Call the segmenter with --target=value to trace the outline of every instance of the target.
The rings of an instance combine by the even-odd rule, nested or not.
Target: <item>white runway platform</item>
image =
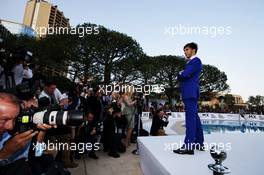
[[[172,136],[152,137],[139,137],[138,142],[140,157],[140,165],[144,175],[212,175],[213,173],[208,169],[207,165],[214,162],[210,155],[209,151],[202,152],[200,151],[195,151],[195,155],[179,155],[172,152],[173,146],[175,149],[178,143],[183,142],[184,136],[176,135]],[[264,175],[264,133],[247,133],[249,134],[231,133],[227,134],[215,133],[217,134],[205,135],[206,144],[215,143],[223,143],[226,145],[230,143],[231,150],[227,152],[227,159],[222,163],[227,167],[231,169],[232,175]]]

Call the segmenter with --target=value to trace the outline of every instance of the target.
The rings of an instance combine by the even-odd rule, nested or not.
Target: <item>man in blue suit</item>
[[[185,107],[185,114],[186,134],[184,142],[185,143],[182,147],[178,149],[173,151],[174,153],[181,154],[187,154],[194,155],[194,148],[203,151],[204,149],[204,140],[203,131],[200,119],[198,115],[198,101],[200,93],[199,81],[199,77],[202,69],[202,63],[200,59],[196,55],[198,48],[197,43],[189,43],[184,46],[184,51],[186,58],[187,63],[186,64],[185,69],[178,74],[178,79],[180,82],[180,89],[182,97]]]

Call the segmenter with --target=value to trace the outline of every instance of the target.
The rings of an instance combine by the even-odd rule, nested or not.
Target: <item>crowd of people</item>
[[[111,157],[118,158],[135,142],[138,135],[145,136],[150,135],[143,128],[140,116],[144,108],[144,101],[142,93],[135,93],[132,89],[128,88],[119,92],[113,91],[106,94],[99,86],[86,85],[78,83],[74,83],[69,87],[60,90],[57,86],[57,82],[48,77],[43,76],[38,72],[32,68],[22,59],[16,58],[11,70],[3,64],[0,64],[0,136],[0,174],[49,174],[70,174],[66,168],[73,168],[78,166],[75,160],[88,156],[92,159],[99,159],[97,151],[101,150]],[[151,135],[159,135],[163,126],[165,127],[167,121],[162,122],[165,115],[164,111],[157,109]],[[72,111],[76,111],[80,112],[82,116],[82,120],[81,124],[75,125],[65,124],[65,117]],[[44,112],[43,116],[34,116],[39,112]],[[48,147],[53,144],[52,150]],[[58,121],[60,117],[64,121]],[[60,143],[64,146],[60,148]],[[86,144],[82,147],[78,146]]]
[[[59,167],[73,168],[79,166],[73,160],[82,158],[82,154],[86,154],[93,159],[98,159],[96,152],[101,149],[110,156],[116,158],[120,157],[120,154],[125,152],[132,142],[135,143],[137,132],[137,126],[138,116],[141,110],[138,97],[139,95],[129,91],[125,92],[114,92],[106,94],[98,87],[91,87],[75,84],[69,89],[61,92],[57,87],[55,81],[50,80],[46,80],[44,87],[35,87],[35,92],[30,89],[27,81],[17,85],[15,94],[7,93],[0,93],[0,99],[1,103],[0,112],[0,165],[1,167],[0,174],[14,174],[19,171],[22,174],[39,174],[50,171],[51,168],[58,170]],[[47,109],[58,111],[69,111],[73,110],[82,112],[84,117],[81,125],[75,126],[60,125],[48,123],[42,123],[22,132],[18,131],[17,127],[18,120],[19,116],[34,110]],[[48,149],[41,149],[42,143],[62,143],[70,145],[72,144],[89,143],[90,149],[56,149],[52,150]]]
[[[264,106],[250,106],[236,107],[226,106],[222,108],[218,105],[214,106],[204,105],[199,105],[199,112],[204,113],[237,113],[250,114],[263,115],[264,113]],[[160,103],[152,102],[150,107],[146,107],[144,110],[144,111],[151,112],[151,114],[158,109],[164,109],[165,111],[174,112],[184,112],[184,106],[180,104],[171,105],[167,102],[163,103]]]

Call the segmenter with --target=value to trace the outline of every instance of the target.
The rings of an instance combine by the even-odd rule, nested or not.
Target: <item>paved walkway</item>
[[[69,169],[71,171],[72,175],[121,175],[143,175],[143,174],[140,168],[139,161],[139,156],[131,153],[136,147],[136,144],[132,144],[127,150],[125,153],[121,154],[121,158],[113,158],[108,156],[105,152],[101,151],[97,151],[96,154],[98,155],[99,159],[95,160],[90,158],[87,156],[83,156],[82,159],[74,161],[79,165],[77,168]]]

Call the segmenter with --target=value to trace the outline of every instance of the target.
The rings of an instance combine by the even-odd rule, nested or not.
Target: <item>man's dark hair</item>
[[[42,108],[50,106],[51,103],[49,98],[45,97],[41,97],[38,101],[39,108]]]
[[[157,109],[155,113],[157,115],[162,111],[164,110],[161,108],[159,109]]]
[[[47,86],[56,85],[56,84],[55,80],[51,80],[49,79],[45,81],[45,86]]]
[[[23,83],[19,85],[16,88],[16,98],[17,96],[20,100],[24,100],[26,101],[30,100],[34,98],[34,93],[32,89],[31,89],[27,83]]]
[[[90,109],[84,109],[84,116],[88,116],[86,115],[91,114],[94,116],[94,112]]]
[[[0,92],[0,100],[7,101],[5,102],[11,103],[15,105],[20,106],[20,101],[15,95],[7,93],[4,93]]]
[[[188,47],[192,49],[195,49],[195,53],[197,53],[198,49],[198,45],[196,43],[192,42],[191,43],[187,43],[184,47],[184,49]]]

